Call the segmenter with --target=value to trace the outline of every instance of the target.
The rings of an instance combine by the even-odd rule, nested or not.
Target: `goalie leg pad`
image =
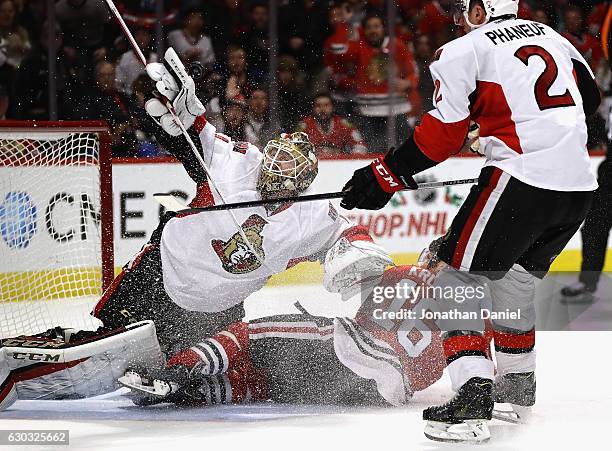
[[[34,337],[20,337],[4,340],[0,353],[0,375],[7,374],[2,385],[0,407],[5,408],[17,399],[66,399],[81,398],[106,393],[117,388],[116,380],[118,376],[122,375],[130,364],[159,365],[164,361],[156,336],[154,324],[150,321],[138,323],[111,331],[104,330],[99,334],[92,333],[84,339],[73,342],[62,342],[58,340],[38,340]]]

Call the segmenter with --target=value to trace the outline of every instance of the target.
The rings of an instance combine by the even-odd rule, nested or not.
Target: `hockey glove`
[[[190,128],[198,116],[205,114],[205,108],[196,95],[195,83],[186,71],[184,66],[173,49],[169,48],[166,52],[164,64],[158,63],[151,63],[146,66],[147,73],[152,80],[156,82],[156,88],[160,95],[170,100],[177,116],[181,121],[186,129]],[[167,133],[173,136],[181,135],[181,129],[168,109],[160,99],[155,98],[147,101],[145,107],[147,112],[163,129]]]
[[[355,208],[370,210],[377,210],[383,208],[389,201],[395,192],[406,189],[416,189],[419,187],[411,176],[396,176],[389,167],[387,161],[388,157],[393,154],[393,148],[384,158],[375,160],[369,165],[354,172],[353,176],[349,182],[344,186],[343,191],[346,192],[341,202],[341,207],[348,210]]]

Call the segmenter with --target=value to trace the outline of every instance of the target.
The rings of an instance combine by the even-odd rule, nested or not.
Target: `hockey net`
[[[103,122],[74,123],[68,122],[45,123],[0,121],[0,338],[36,333],[57,326],[92,329],[100,324],[88,314],[104,288],[113,280],[112,202],[110,141],[107,128]]]

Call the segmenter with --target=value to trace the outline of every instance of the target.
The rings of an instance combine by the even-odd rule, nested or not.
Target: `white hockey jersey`
[[[263,207],[234,210],[234,214],[249,240],[251,247],[245,244],[229,211],[208,212],[176,217],[168,222],[163,231],[160,246],[165,290],[174,302],[185,309],[208,312],[218,312],[238,304],[251,294],[264,286],[269,277],[286,269],[292,261],[325,251],[339,239],[343,233],[355,225],[338,214],[328,200],[293,204],[270,213]],[[203,149],[204,157],[213,178],[227,203],[257,200],[261,198],[256,186],[263,157],[257,147],[245,142],[234,142],[226,135],[216,134],[214,125],[199,120],[196,124]],[[215,190],[206,185],[200,187],[197,198],[200,202],[199,206],[218,204],[222,202]]]
[[[486,165],[496,166],[521,181],[536,187],[560,191],[589,191],[598,188],[586,149],[587,135],[582,98],[576,82],[572,59],[580,62],[593,75],[580,53],[568,41],[546,25],[526,20],[511,19],[491,22],[445,45],[437,51],[430,69],[435,84],[434,101],[435,109],[425,115],[420,126],[415,131],[414,139],[421,151],[434,161],[442,161],[462,147],[471,119],[480,125],[480,142],[487,159]]]

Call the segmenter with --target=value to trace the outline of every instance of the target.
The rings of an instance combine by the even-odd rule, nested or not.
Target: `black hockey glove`
[[[370,210],[377,210],[383,208],[393,196],[395,192],[406,189],[418,189],[417,184],[411,176],[397,176],[392,172],[386,162],[386,156],[383,160],[376,159],[369,165],[355,171],[350,181],[345,185],[343,189],[346,193],[342,199],[341,203],[341,207],[348,210],[355,208]]]
[[[377,158],[369,165],[354,172],[353,176],[343,189],[346,193],[342,199],[341,206],[348,210],[355,208],[370,210],[377,210],[383,208],[397,191],[404,190],[415,190],[419,188],[412,175],[439,164],[427,157],[419,148],[411,135],[400,147],[391,149],[382,160]]]

